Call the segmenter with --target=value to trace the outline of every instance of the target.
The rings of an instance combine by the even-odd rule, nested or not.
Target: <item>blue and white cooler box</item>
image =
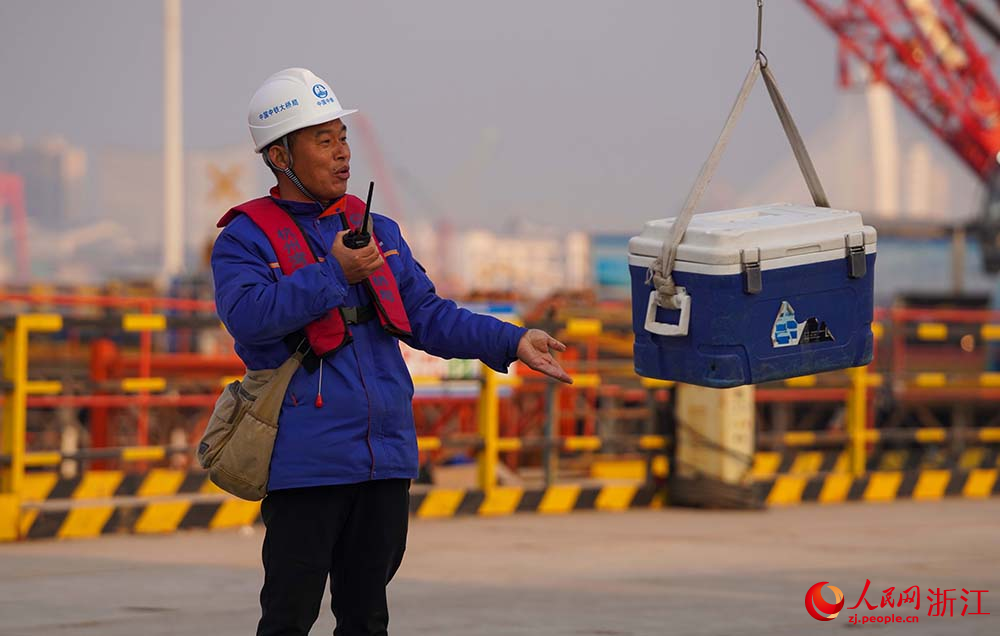
[[[685,289],[687,297],[678,311],[656,306],[652,285],[646,283],[647,271],[669,234],[674,219],[648,221],[642,233],[629,241],[629,265],[631,276],[635,371],[642,376],[719,388],[759,383],[867,364],[873,355],[872,321],[876,233],[857,212],[784,204],[768,205],[694,215],[677,252],[673,276],[676,285]]]

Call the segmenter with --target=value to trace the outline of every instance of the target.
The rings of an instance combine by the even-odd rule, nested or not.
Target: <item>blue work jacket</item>
[[[377,319],[350,327],[354,341],[326,359],[314,373],[303,366],[294,374],[283,401],[271,463],[268,490],[355,483],[369,480],[418,477],[418,452],[412,406],[414,388],[397,339],[384,331]],[[244,214],[226,225],[214,244],[211,260],[218,314],[235,341],[235,350],[249,369],[276,368],[290,356],[284,339],[338,306],[359,306],[371,303],[364,285],[349,285],[336,259],[329,255],[333,239],[343,227],[340,215],[320,216],[319,204],[274,200],[298,222],[315,255],[328,257],[287,275],[271,265],[278,260],[265,234]],[[433,284],[402,238],[398,224],[383,215],[373,214],[373,232],[395,277],[414,334],[406,344],[443,358],[477,358],[502,373],[514,359],[524,328],[458,307],[453,301],[438,297]],[[322,407],[315,406],[318,393],[322,394]]]

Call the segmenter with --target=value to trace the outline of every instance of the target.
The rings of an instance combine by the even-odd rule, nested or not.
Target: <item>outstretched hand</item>
[[[554,358],[550,351],[553,350],[561,352],[566,350],[566,346],[544,331],[537,329],[530,329],[522,336],[517,349],[517,357],[530,368],[562,382],[572,385],[572,379]]]

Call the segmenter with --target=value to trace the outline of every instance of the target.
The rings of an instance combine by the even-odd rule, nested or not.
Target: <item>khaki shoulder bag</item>
[[[277,430],[282,401],[292,377],[299,367],[308,348],[304,339],[296,352],[277,369],[248,370],[243,379],[232,382],[223,391],[216,403],[198,448],[197,457],[201,466],[209,471],[211,481],[227,492],[246,500],[259,501],[266,495],[270,461]]]

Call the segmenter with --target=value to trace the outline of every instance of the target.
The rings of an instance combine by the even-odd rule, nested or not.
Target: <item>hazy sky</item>
[[[252,153],[246,122],[247,101],[263,79],[280,68],[305,65],[329,82],[343,104],[364,110],[376,126],[384,154],[395,171],[407,216],[448,215],[464,224],[495,227],[511,217],[535,217],[564,228],[639,230],[642,220],[675,214],[716,136],[754,54],[756,0],[631,1],[515,0],[330,1],[188,0],[183,5],[185,146],[205,149],[242,143]],[[17,134],[30,141],[54,132],[93,152],[107,145],[151,151],[162,147],[162,3],[156,0],[3,0],[0,4],[0,75],[5,90],[0,136]],[[835,39],[798,0],[767,0],[764,46],[801,129],[808,135],[831,117],[843,96],[836,86]],[[749,105],[720,172],[720,187],[748,189],[789,151],[761,84]],[[369,174],[356,134],[353,191],[362,193]],[[936,143],[934,153],[949,153]]]

